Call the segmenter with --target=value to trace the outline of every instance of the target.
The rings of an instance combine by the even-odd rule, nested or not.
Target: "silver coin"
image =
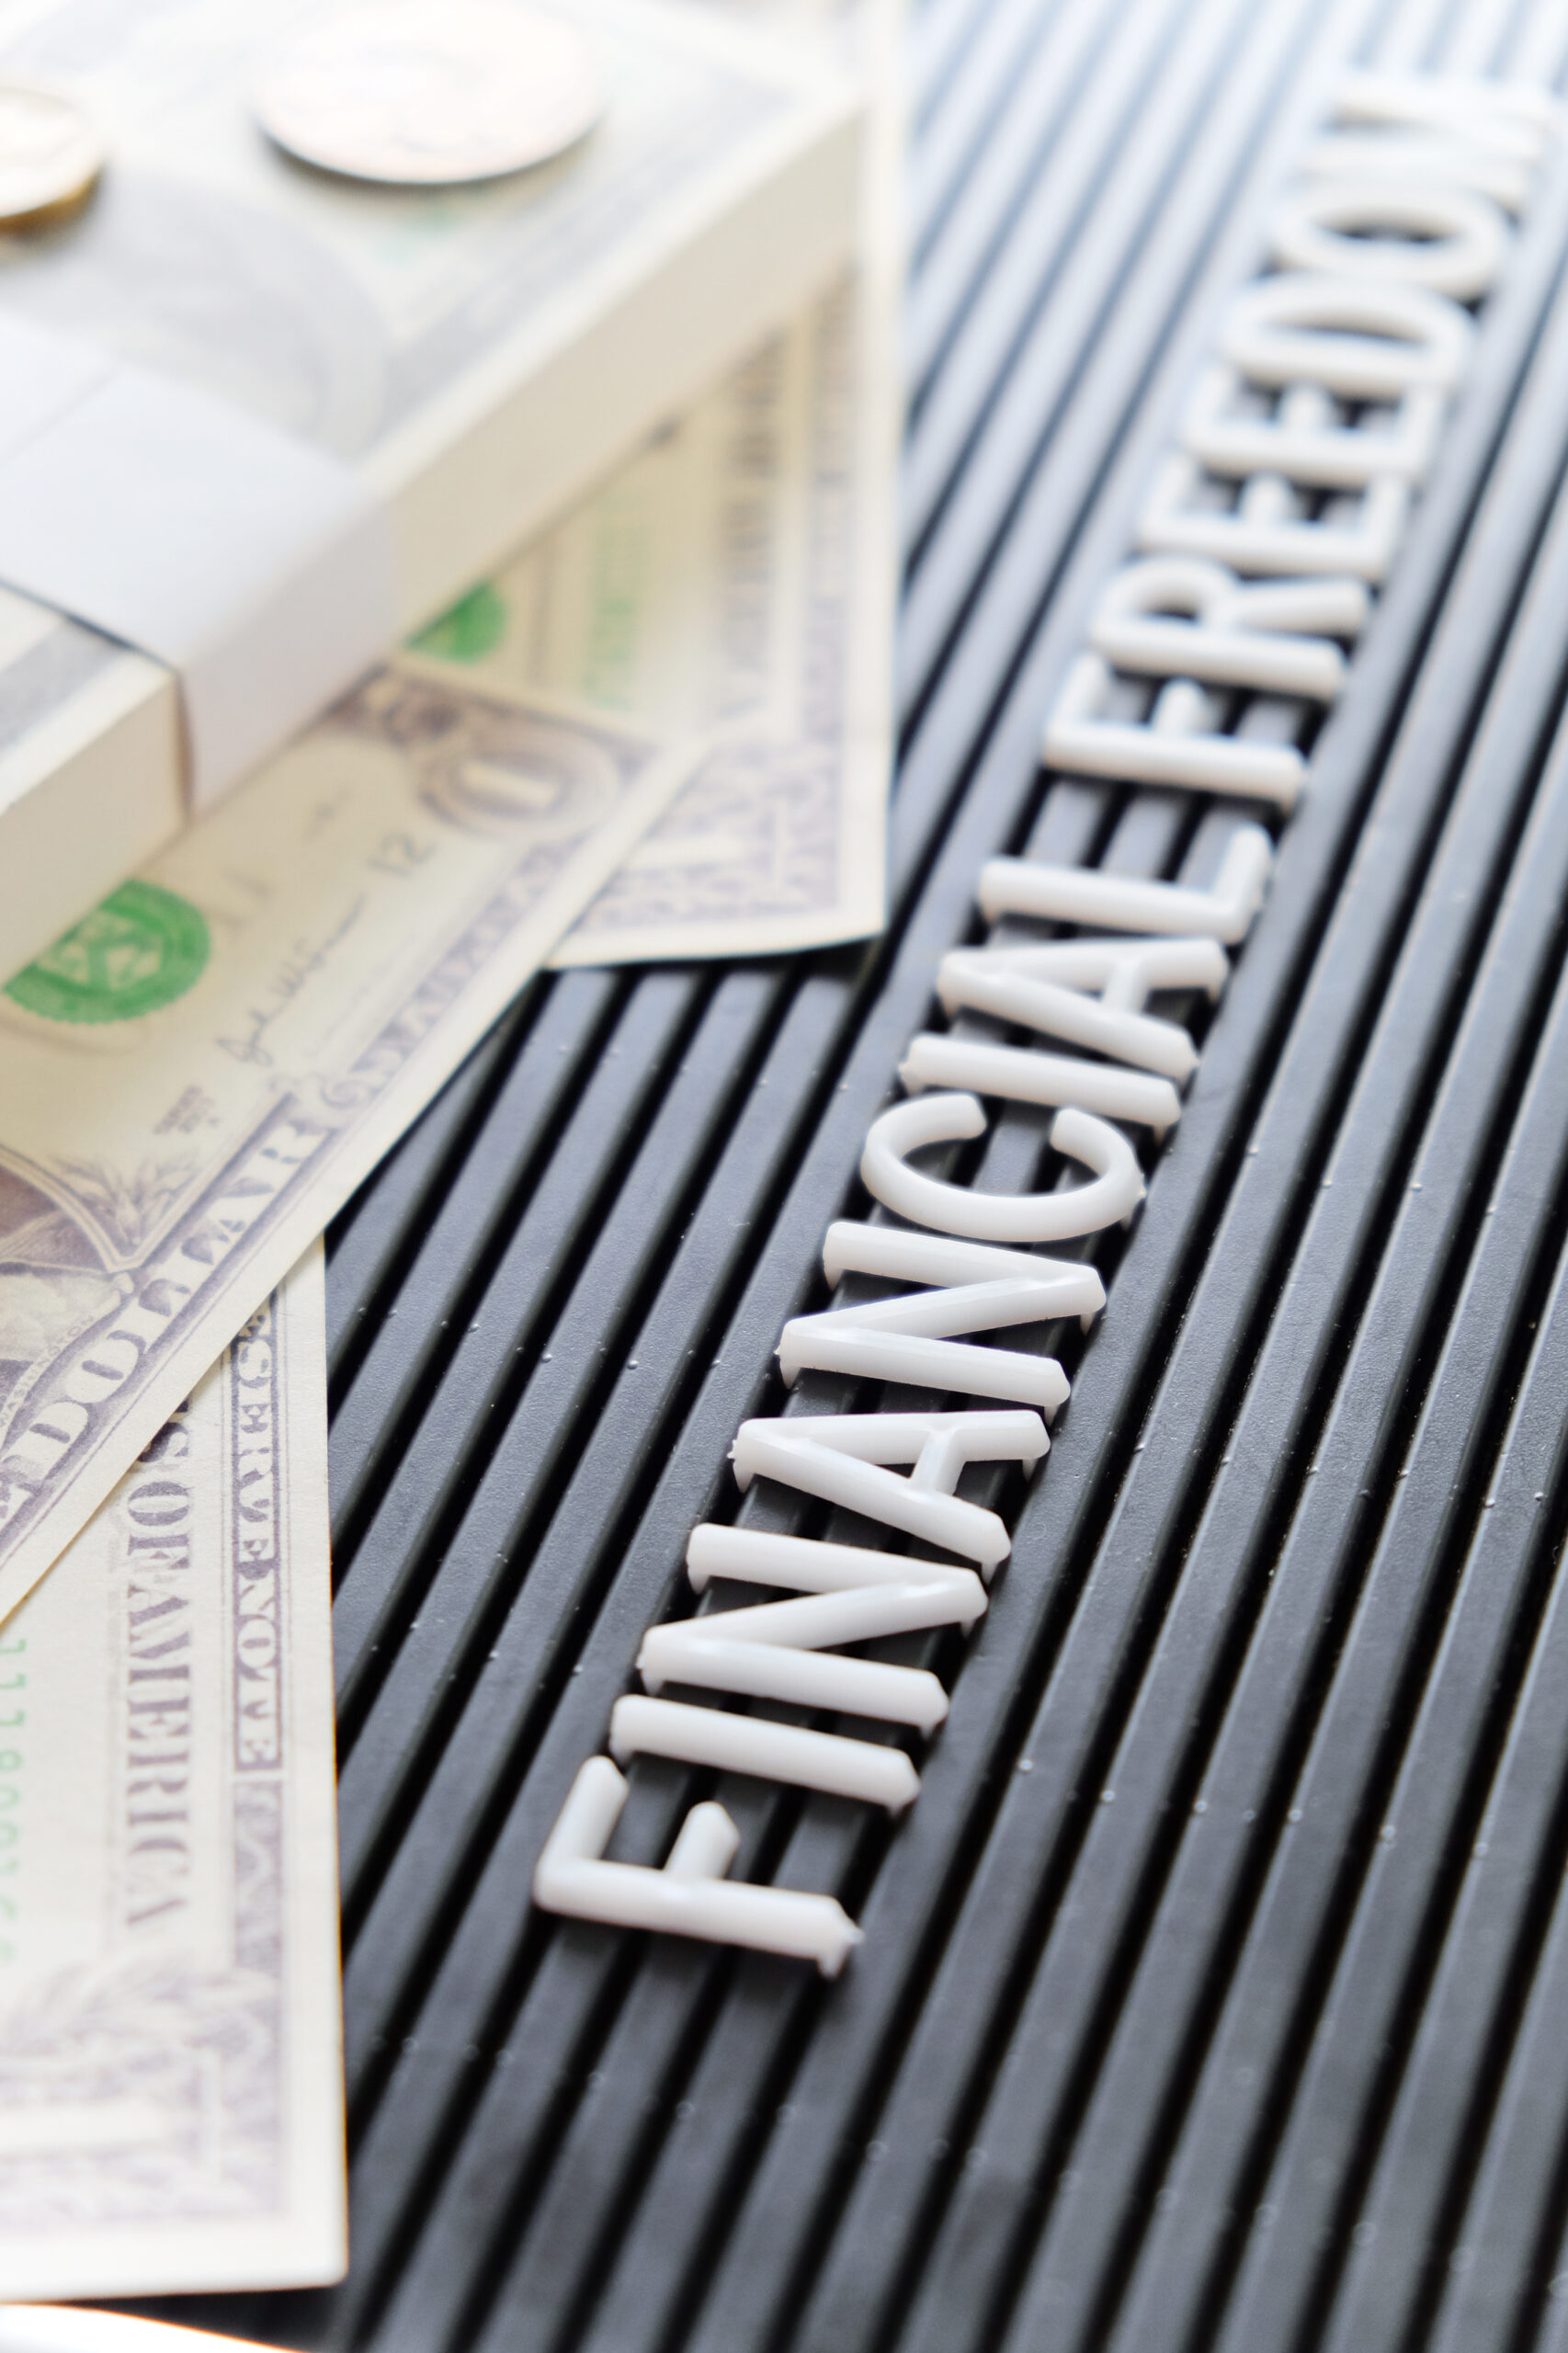
[[[87,199],[106,161],[104,144],[89,115],[74,98],[43,86],[0,80],[0,231],[42,227],[67,217]]]
[[[315,21],[267,61],[253,90],[259,121],[279,144],[308,163],[357,178],[406,185],[440,185],[492,178],[541,162],[581,139],[602,111],[604,93],[593,50],[577,28],[552,13],[499,0],[368,0]]]

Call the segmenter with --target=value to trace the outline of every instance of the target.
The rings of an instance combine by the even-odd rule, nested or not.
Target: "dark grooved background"
[[[641,1762],[615,1852],[658,1860],[688,1803],[716,1790],[743,1829],[740,1876],[838,1893],[867,1935],[845,1975],[534,1916],[528,1874],[577,1765],[598,1747],[646,1623],[692,1606],[678,1564],[699,1517],[878,1540],[861,1525],[763,1488],[740,1504],[724,1461],[737,1419],[782,1403],[770,1356],[784,1318],[824,1301],[817,1251],[832,1215],[865,1212],[855,1165],[948,946],[978,938],[973,879],[996,849],[1205,881],[1238,811],[1039,775],[1037,731],[1232,290],[1258,266],[1262,225],[1344,60],[1562,78],[1568,8],[1486,0],[926,0],[915,13],[903,730],[888,936],[875,946],[794,961],[572,974],[533,987],[334,1228],[329,1290],[354,2270],[336,2291],[165,2304],[167,2316],[340,2353],[1508,2353],[1568,2344],[1568,1619],[1557,1576],[1568,1506],[1564,1163],[1568,1163],[1568,736],[1559,735],[1568,663],[1568,167],[1547,171],[1346,695],[1312,741],[1312,782],[1221,1009],[1188,1007],[1205,1058],[1131,1236],[1098,1251],[1111,1302],[1094,1336],[1042,1335],[1075,1383],[1042,1476],[971,1478],[1017,1530],[981,1629],[881,1647],[937,1667],[955,1699],[898,1824],[853,1804]],[[1042,1116],[1009,1108],[953,1173],[998,1190],[1054,1181]],[[808,1375],[791,1412],[931,1402]],[[1255,699],[1236,726],[1307,744],[1300,709]]]

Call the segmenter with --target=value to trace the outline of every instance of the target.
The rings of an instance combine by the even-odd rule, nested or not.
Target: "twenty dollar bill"
[[[328,2281],[346,2266],[330,1645],[322,1253],[317,1246],[256,1314],[0,1635],[0,2292],[4,2300]]]

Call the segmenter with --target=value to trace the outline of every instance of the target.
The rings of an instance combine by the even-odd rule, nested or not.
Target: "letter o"
[[[138,1368],[143,1352],[132,1336],[122,1331],[116,1331],[88,1343],[88,1349],[72,1362],[62,1384],[65,1395],[76,1403],[90,1406],[102,1403],[116,1392]]]
[[[236,1651],[242,1665],[246,1671],[257,1673],[272,1668],[278,1654],[278,1640],[276,1627],[271,1620],[259,1618],[242,1620],[236,1641]]]
[[[126,1502],[127,1516],[139,1527],[165,1529],[176,1527],[188,1517],[190,1509],[189,1491],[176,1481],[160,1480],[142,1483],[132,1490]]]
[[[1369,178],[1327,181],[1295,190],[1278,206],[1273,223],[1273,254],[1282,267],[1415,286],[1465,303],[1483,294],[1497,278],[1506,257],[1508,237],[1501,211],[1487,198],[1463,190],[1431,187],[1406,188]],[[1403,237],[1364,233],[1378,231],[1404,232]]]
[[[1344,274],[1333,276],[1292,272],[1258,280],[1237,295],[1227,314],[1221,335],[1222,354],[1249,381],[1271,388],[1309,382],[1355,400],[1393,401],[1414,387],[1449,388],[1464,371],[1475,334],[1469,314],[1449,298],[1418,286],[1375,283]]]

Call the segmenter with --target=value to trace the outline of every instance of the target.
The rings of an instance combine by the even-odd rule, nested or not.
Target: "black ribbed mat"
[[[977,870],[998,849],[1204,882],[1236,817],[1187,796],[1050,780],[1036,771],[1038,730],[1233,290],[1256,267],[1261,225],[1346,59],[1562,78],[1568,9],[1476,0],[927,0],[916,16],[903,730],[888,936],[870,949],[774,963],[570,974],[533,987],[334,1228],[330,1286],[354,2269],[339,2290],[154,2308],[280,2344],[394,2353],[1511,2353],[1568,2344],[1568,1611],[1556,1576],[1568,1512],[1565,1271],[1568,550],[1568,168],[1543,181],[1346,691],[1312,745],[1312,779],[1138,1223],[1096,1258],[1114,1279],[1102,1324],[1053,1337],[1074,1387],[1041,1477],[974,1484],[1015,1526],[1015,1552],[976,1636],[912,1638],[881,1654],[937,1666],[956,1696],[904,1818],[747,1779],[718,1785],[744,1836],[736,1875],[837,1893],[867,1938],[843,1974],[533,1915],[529,1874],[577,1766],[599,1748],[645,1625],[682,1607],[688,1528],[738,1511],[725,1454],[741,1416],[780,1408],[772,1349],[788,1315],[824,1302],[818,1252],[830,1217],[864,1211],[856,1163],[948,947],[973,937]],[[641,1760],[619,1849],[655,1860],[709,1775]],[[1037,1184],[1048,1115],[1006,1107],[960,1175],[1000,1190]],[[833,1518],[778,1489],[746,1499],[748,1524],[825,1532]],[[1293,735],[1300,711],[1257,700],[1243,730]],[[810,1374],[802,1406],[877,1402]]]

